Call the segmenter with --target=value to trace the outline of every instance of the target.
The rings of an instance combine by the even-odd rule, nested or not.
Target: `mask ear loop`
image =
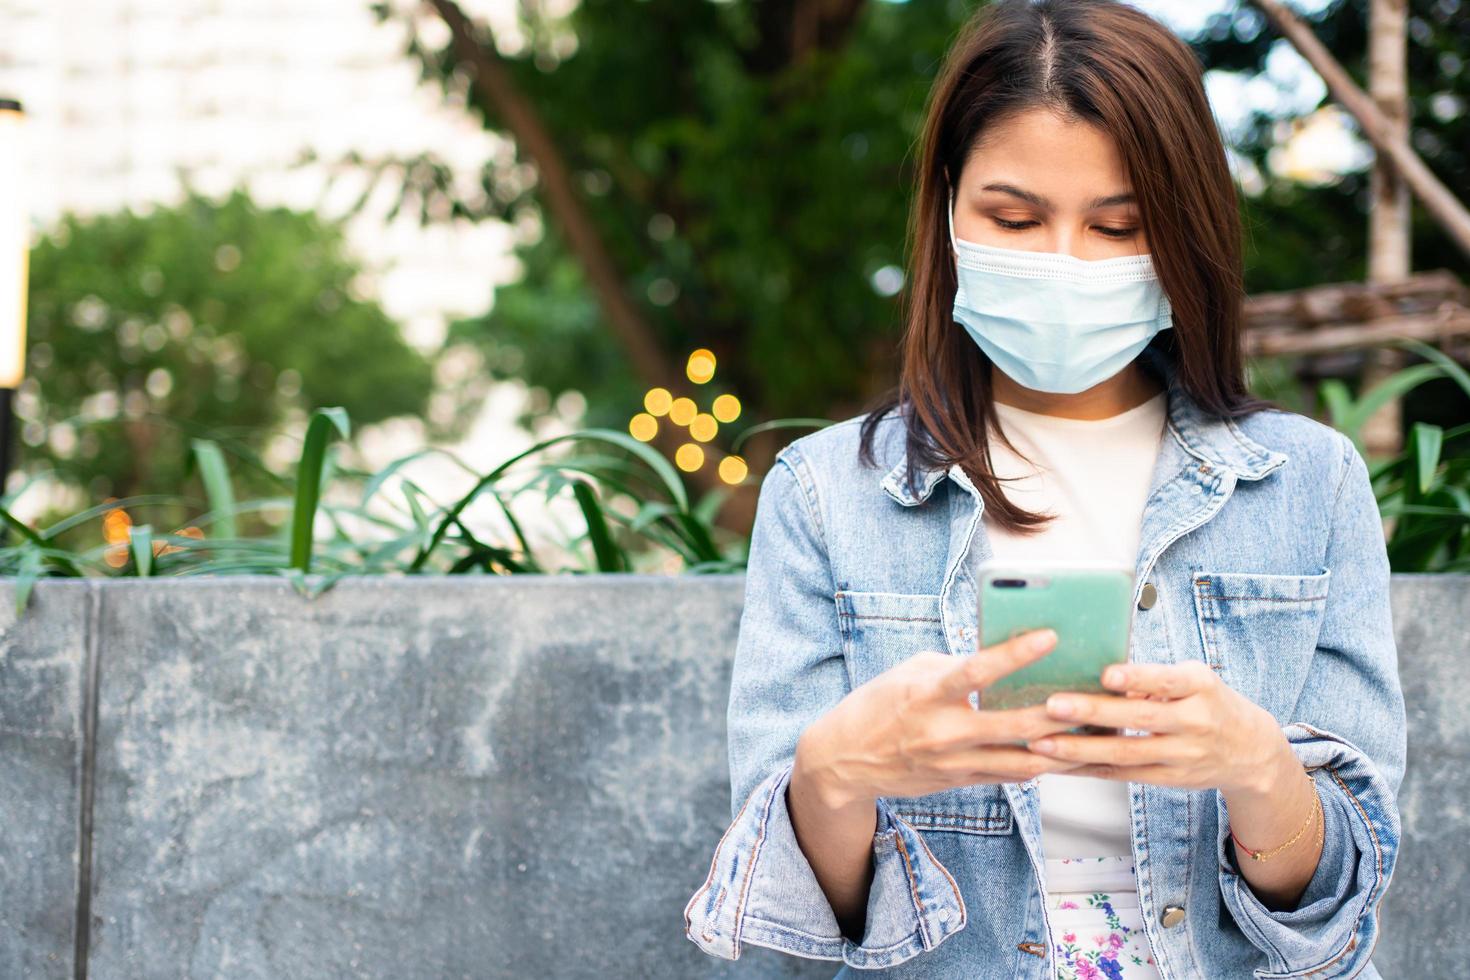
[[[955,244],[955,237],[953,225],[953,216],[954,198],[953,187],[949,184],[947,176],[946,178],[948,206],[946,211],[949,235],[949,245],[951,252],[952,259],[957,259],[957,248]]]

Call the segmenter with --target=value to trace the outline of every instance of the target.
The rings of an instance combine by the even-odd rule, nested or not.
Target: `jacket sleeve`
[[[1376,913],[1395,867],[1400,837],[1400,819],[1397,798],[1406,763],[1406,720],[1390,609],[1388,560],[1381,521],[1365,462],[1347,437],[1339,435],[1343,464],[1332,507],[1331,529],[1323,565],[1332,572],[1316,650],[1301,695],[1283,732],[1315,783],[1325,816],[1323,850],[1318,866],[1294,910],[1271,910],[1257,898],[1235,861],[1223,795],[1217,794],[1219,879],[1224,901],[1247,937],[1266,954],[1276,977],[1357,977],[1368,965],[1379,927]]]
[[[732,821],[716,846],[705,881],[686,904],[685,935],[708,954],[736,960],[746,942],[802,957],[843,961],[855,968],[880,968],[897,964],[930,948],[965,926],[966,910],[955,880],[937,861],[912,826],[896,817],[879,798],[872,848],[873,871],[862,941],[856,943],[842,934],[834,912],[796,838],[787,809],[786,791],[799,735],[812,722],[836,705],[850,689],[837,619],[834,586],[814,481],[795,443],[784,448],[762,482],[749,546],[744,598],[734,662],[727,716]]]

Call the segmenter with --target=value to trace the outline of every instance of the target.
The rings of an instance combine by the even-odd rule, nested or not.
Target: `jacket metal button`
[[[1145,610],[1149,609],[1156,603],[1157,597],[1157,591],[1152,582],[1146,582],[1143,586],[1138,601],[1138,608]]]
[[[1164,907],[1160,919],[1163,926],[1167,928],[1171,928],[1183,922],[1185,917],[1185,912],[1183,906],[1172,905]]]

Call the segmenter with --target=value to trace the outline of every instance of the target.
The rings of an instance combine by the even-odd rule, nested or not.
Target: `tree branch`
[[[865,0],[803,0],[796,4],[793,13],[793,26],[790,59],[793,63],[803,59],[814,50],[834,50],[844,43],[865,4]]]
[[[593,221],[575,193],[566,160],[532,104],[519,90],[493,43],[481,43],[474,25],[454,0],[426,0],[451,30],[451,50],[458,61],[472,69],[472,88],[485,109],[492,110],[509,131],[522,151],[536,164],[548,213],[560,228],[581,265],[615,335],[626,350],[635,373],[647,387],[663,386],[677,395],[692,396],[681,367],[668,358],[651,324],[643,317],[625,293],[622,278]],[[704,491],[723,485],[713,466],[704,466],[688,476]],[[660,424],[656,439],[669,455],[686,440],[676,430]]]
[[[1462,250],[1470,256],[1470,213],[1417,155],[1404,137],[1396,132],[1392,122],[1357,84],[1306,25],[1278,0],[1250,0],[1311,65],[1323,79],[1332,95],[1354,116],[1377,151],[1389,158],[1403,180]]]
[[[748,70],[758,74],[775,74],[799,62],[818,50],[835,50],[844,44],[866,4],[866,0],[761,0],[755,7],[757,35],[759,39],[743,60]]]
[[[621,278],[596,228],[575,194],[569,171],[561,152],[534,108],[518,89],[493,45],[482,45],[471,22],[454,0],[428,0],[452,32],[452,49],[457,59],[473,69],[473,87],[485,106],[492,108],[537,167],[548,212],[564,233],[574,254],[578,257],[612,327],[627,350],[636,373],[649,385],[668,385],[678,374],[657,341],[655,332],[626,296]]]

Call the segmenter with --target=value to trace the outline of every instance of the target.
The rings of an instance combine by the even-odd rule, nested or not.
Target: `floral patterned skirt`
[[[1045,860],[1047,908],[1056,945],[1057,980],[1157,980],[1160,976],[1149,949],[1142,922],[1132,855],[1049,859]]]

